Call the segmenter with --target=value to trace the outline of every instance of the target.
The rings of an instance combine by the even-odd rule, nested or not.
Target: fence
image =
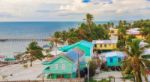
[[[84,82],[84,79],[58,79],[54,80],[56,79],[53,79],[49,80],[20,80],[16,81],[18,80],[14,81],[0,81],[1,82]]]

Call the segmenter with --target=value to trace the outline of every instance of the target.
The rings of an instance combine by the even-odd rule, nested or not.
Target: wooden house
[[[76,50],[70,50],[70,51],[63,55],[60,55],[55,58],[51,61],[47,62],[49,61],[43,62],[43,66],[44,65],[46,66],[43,72],[44,72],[45,76],[48,78],[54,79],[63,78],[76,78],[77,76],[77,70],[80,69],[81,70],[85,68],[86,67],[86,63],[83,61],[82,60],[83,53],[80,51],[77,52]],[[79,65],[79,69],[78,66],[78,64]],[[79,64],[78,63],[79,61]]]

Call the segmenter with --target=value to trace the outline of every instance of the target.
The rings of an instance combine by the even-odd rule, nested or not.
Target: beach
[[[33,66],[31,67],[26,68],[22,65],[24,64],[18,64],[5,66],[0,68],[0,77],[1,77],[0,81],[5,80],[10,80],[8,81],[17,80],[32,80],[43,79],[39,76],[42,74],[42,71],[44,68],[41,63],[42,63],[42,62],[38,60],[33,62]],[[3,77],[5,78],[2,78]]]

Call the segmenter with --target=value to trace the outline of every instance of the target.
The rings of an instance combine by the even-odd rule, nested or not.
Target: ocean
[[[25,39],[24,38],[28,39],[28,38],[32,39],[30,38],[39,39],[44,39],[50,37],[54,32],[59,31],[66,30],[70,28],[75,28],[79,26],[81,22],[0,22],[0,39],[6,39],[13,38],[17,38],[17,39],[21,38]],[[15,55],[18,53],[24,52],[26,49],[26,48],[31,41],[0,41],[0,55],[10,56]],[[42,46],[48,44],[48,42],[44,41],[38,41],[39,45]],[[103,23],[107,23],[105,22],[96,22],[101,24]]]

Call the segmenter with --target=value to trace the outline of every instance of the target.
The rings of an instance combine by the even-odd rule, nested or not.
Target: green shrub
[[[23,65],[24,68],[28,68],[28,65],[26,64]]]

